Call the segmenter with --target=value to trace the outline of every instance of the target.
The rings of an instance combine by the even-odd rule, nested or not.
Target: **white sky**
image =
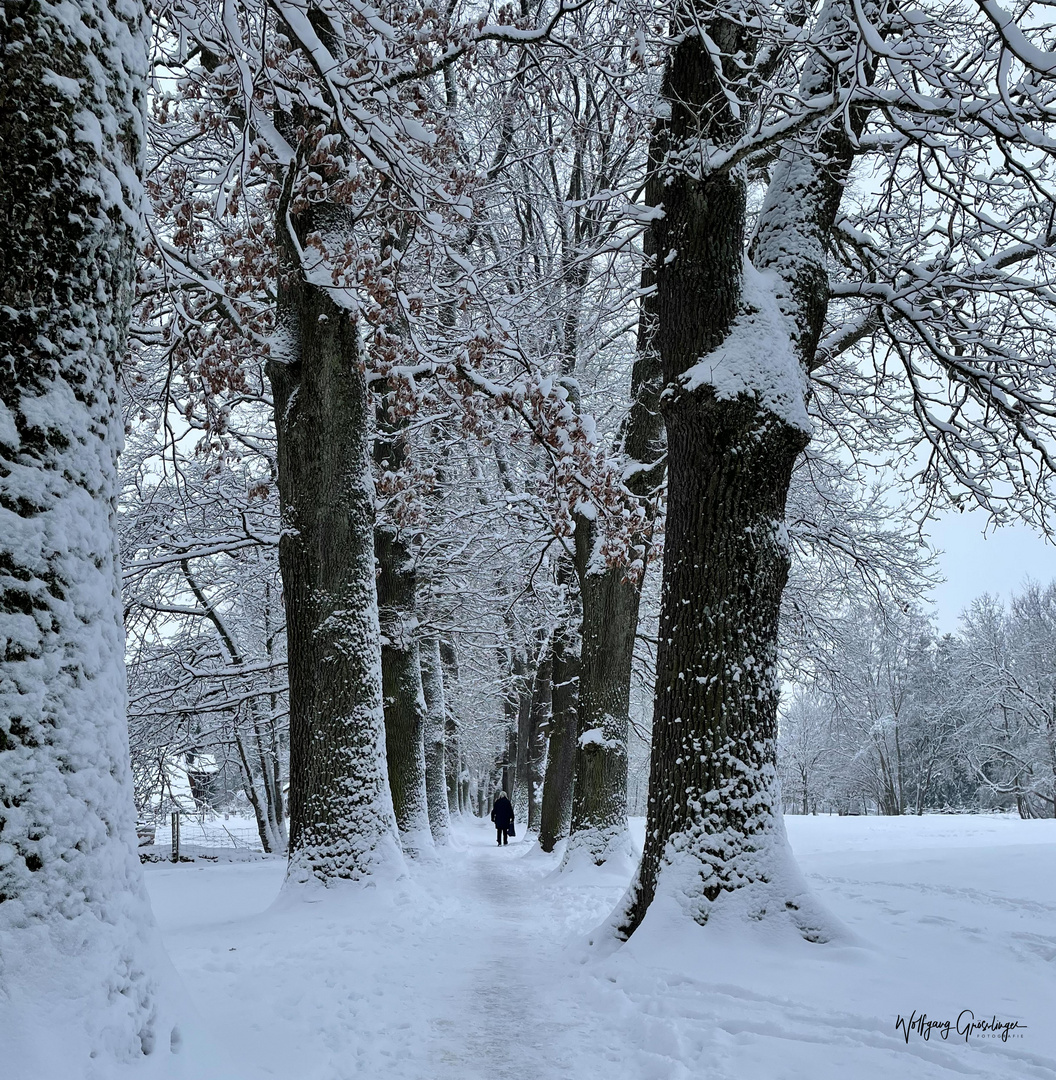
[[[946,581],[935,588],[931,595],[940,633],[956,631],[960,612],[982,593],[988,592],[1006,599],[1030,578],[1045,584],[1056,577],[1056,548],[1035,531],[1022,525],[991,529],[984,535],[986,519],[982,512],[946,513],[929,526],[932,547],[944,550],[938,560],[938,568]]]

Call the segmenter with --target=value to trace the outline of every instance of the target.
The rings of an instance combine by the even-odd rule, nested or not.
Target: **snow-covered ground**
[[[190,1029],[179,1072],[188,1078],[319,1080],[781,1080],[1056,1079],[1056,822],[966,816],[911,818],[787,818],[788,831],[798,858],[818,894],[861,940],[856,946],[818,946],[752,931],[735,939],[689,925],[677,930],[647,921],[627,946],[614,950],[590,946],[591,933],[620,899],[625,881],[599,874],[554,875],[558,860],[521,840],[496,850],[490,825],[470,820],[455,826],[457,846],[394,887],[360,890],[314,903],[276,899],[284,870],[281,860],[147,866],[150,892],[169,952],[201,1017]],[[1019,1022],[1006,1041],[979,1031],[958,1035],[969,1019]]]

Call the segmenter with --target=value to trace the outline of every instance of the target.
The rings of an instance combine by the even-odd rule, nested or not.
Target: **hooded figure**
[[[514,821],[514,813],[512,805],[505,791],[500,791],[495,800],[491,814],[491,819],[497,829],[497,845],[508,844],[508,836],[512,829]]]

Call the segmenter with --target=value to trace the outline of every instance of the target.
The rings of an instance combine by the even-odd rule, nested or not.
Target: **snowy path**
[[[487,832],[488,846],[470,848],[463,877],[464,910],[476,916],[450,929],[459,955],[473,959],[457,975],[442,1014],[432,1020],[438,1050],[431,1075],[440,1078],[490,1077],[499,1080],[524,1080],[525,1075],[571,1076],[568,1052],[582,1049],[569,1043],[582,1042],[576,1019],[577,1007],[574,993],[570,994],[567,962],[561,953],[561,941],[548,932],[554,921],[539,897],[538,879],[518,872],[510,857],[519,851],[496,851]],[[452,1049],[451,1041],[462,1044]]]
[[[169,949],[200,1011],[233,1034],[232,1077],[296,1076],[300,1080],[344,1080],[355,1076],[387,1080],[535,1080],[585,1076],[620,1047],[621,1034],[585,1012],[580,998],[596,979],[569,956],[588,957],[580,937],[608,913],[623,890],[620,882],[575,889],[574,897],[542,880],[554,864],[519,842],[497,851],[490,828],[474,823],[461,834],[463,849],[446,853],[442,864],[416,868],[415,877],[386,896],[359,893],[348,902],[286,905],[265,912],[281,881],[282,866],[275,862],[151,869],[152,895]],[[260,913],[239,920],[239,907]]]
[[[460,826],[460,847],[389,890],[368,890],[319,904],[272,902],[282,878],[281,862],[151,868],[148,881],[168,947],[205,1022],[225,1045],[215,1080],[642,1080],[965,1080],[1056,1080],[1056,1035],[1049,1025],[1056,979],[1056,822],[1032,831],[936,820],[878,824],[835,820],[789,824],[793,843],[819,894],[864,939],[864,948],[826,950],[800,943],[715,940],[699,933],[640,935],[605,959],[587,947],[586,937],[620,899],[624,883],[610,878],[553,879],[555,861],[522,842],[497,851],[489,826],[473,821]],[[896,1014],[917,1011],[941,1020],[967,1007],[1004,1013],[1029,1025],[1018,1041],[903,1038],[895,1029]],[[206,1080],[206,1073],[187,1062],[187,1078]]]

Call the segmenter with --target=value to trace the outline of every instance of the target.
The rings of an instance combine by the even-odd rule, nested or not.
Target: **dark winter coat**
[[[507,829],[514,823],[514,813],[512,805],[509,799],[505,797],[496,798],[491,814],[491,818],[497,829]]]

